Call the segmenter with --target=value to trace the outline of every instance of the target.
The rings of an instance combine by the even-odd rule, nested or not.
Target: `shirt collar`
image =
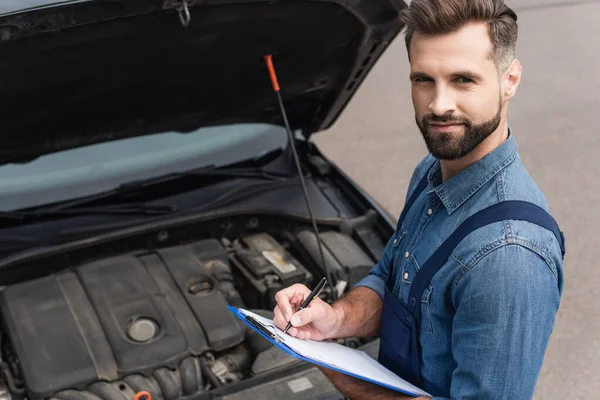
[[[441,169],[439,160],[436,161],[429,173],[428,179],[430,184],[433,188],[429,193],[435,192],[445,207],[449,215],[455,211],[487,182],[514,161],[517,155],[517,143],[515,138],[511,129],[509,127],[509,136],[507,140],[498,147],[478,161],[447,181],[442,183]]]

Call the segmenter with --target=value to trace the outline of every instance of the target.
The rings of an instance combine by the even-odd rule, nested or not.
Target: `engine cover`
[[[113,382],[135,374],[150,377],[161,367],[178,369],[184,359],[211,351],[222,351],[244,342],[245,331],[232,314],[226,310],[227,301],[209,266],[218,263],[221,273],[229,268],[227,253],[219,242],[211,239],[184,246],[179,246],[141,254],[131,254],[96,261],[62,273],[8,287],[0,293],[0,308],[5,329],[16,354],[29,396],[34,400],[48,397],[65,388],[82,389],[97,381]]]

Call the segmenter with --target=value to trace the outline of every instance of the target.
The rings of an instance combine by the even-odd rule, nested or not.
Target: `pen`
[[[310,303],[315,296],[318,296],[326,284],[327,280],[324,276],[321,281],[319,283],[312,291],[304,301],[300,307],[296,312],[300,311],[306,308]],[[286,333],[289,329],[291,326],[291,318],[283,332]]]

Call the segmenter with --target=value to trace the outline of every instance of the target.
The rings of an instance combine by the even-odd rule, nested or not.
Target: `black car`
[[[296,282],[312,287],[324,276],[330,281],[320,298],[332,302],[364,277],[378,260],[395,228],[395,220],[319,151],[310,136],[332,125],[377,59],[402,28],[397,14],[406,5],[400,0],[139,0],[71,1],[49,4],[3,0],[0,6],[0,280],[1,361],[0,399],[131,400],[306,398],[342,398],[316,367],[286,355],[239,321],[226,306],[243,307],[272,318],[275,292]],[[346,338],[338,342],[377,355],[378,338]],[[275,92],[271,71],[277,76],[281,91]]]

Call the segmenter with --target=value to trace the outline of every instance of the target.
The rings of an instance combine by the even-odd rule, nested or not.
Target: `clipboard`
[[[336,371],[413,397],[422,396],[433,396],[399,377],[361,351],[342,346],[336,343],[302,341],[282,332],[270,321],[247,310],[229,306],[229,310],[237,317],[282,351],[298,359]],[[298,351],[291,342],[297,343],[302,342],[304,348],[318,347],[318,350],[321,354],[329,349],[333,352],[344,352],[351,356],[366,357],[360,368],[353,367],[353,371],[345,368],[305,356]],[[363,368],[362,373],[355,370]],[[286,344],[286,339],[290,344]]]

